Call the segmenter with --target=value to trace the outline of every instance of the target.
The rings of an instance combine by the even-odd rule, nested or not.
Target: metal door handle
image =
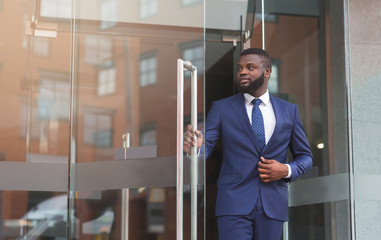
[[[176,207],[177,220],[176,224],[177,228],[176,232],[177,240],[183,240],[183,133],[184,129],[183,122],[184,109],[183,108],[184,98],[183,94],[184,86],[184,71],[191,71],[191,124],[195,130],[197,127],[197,69],[191,62],[178,59],[177,62],[177,182],[176,186],[177,192],[177,209]],[[197,146],[192,148],[191,149],[191,240],[197,240],[197,187],[198,173],[197,150]]]
[[[124,240],[128,240],[129,238],[129,188],[125,188],[123,189],[122,190],[122,197],[121,210],[122,212],[121,217],[122,215],[121,222],[121,239]],[[127,148],[131,147],[130,146],[130,133],[127,133],[122,136],[122,146],[124,149],[124,159],[127,159],[126,152]]]

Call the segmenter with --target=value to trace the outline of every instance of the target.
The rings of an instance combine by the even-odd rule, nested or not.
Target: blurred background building
[[[0,0],[0,239],[121,239],[128,225],[127,239],[167,240],[176,238],[176,155],[178,139],[177,128],[177,59],[190,60],[197,68],[197,113],[198,129],[203,130],[204,122],[213,101],[235,94],[236,64],[241,50],[250,47],[265,48],[273,59],[273,69],[269,85],[270,93],[297,104],[314,156],[314,167],[304,177],[289,185],[290,201],[290,218],[284,228],[282,239],[324,239],[341,240],[354,239],[377,240],[381,234],[381,192],[378,184],[381,180],[380,141],[381,93],[381,0],[165,0]],[[196,214],[198,239],[218,239],[214,209],[216,186],[221,159],[221,146],[217,145],[211,159],[199,159],[198,196]],[[189,173],[185,172],[183,225],[184,239],[191,239],[191,191],[189,185]],[[190,74],[186,72],[184,80],[184,124],[190,123],[191,103]],[[127,134],[130,148],[124,155],[122,136]],[[190,162],[185,159],[186,171]],[[128,212],[122,209],[128,203]]]

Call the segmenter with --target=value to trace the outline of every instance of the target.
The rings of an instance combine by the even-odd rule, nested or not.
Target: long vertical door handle
[[[177,195],[176,210],[176,240],[183,240],[183,128],[184,130],[183,121],[183,111],[184,113],[183,104],[183,88],[184,90],[183,81],[184,76],[183,63],[184,63],[180,58],[177,61],[177,171],[176,169],[177,174],[176,191]]]
[[[129,188],[124,188],[122,190],[121,217],[121,240],[128,240],[129,238]],[[127,157],[126,152],[128,150],[126,149],[130,147],[130,133],[127,133],[122,136],[122,143],[124,150],[124,158],[126,161]]]
[[[183,97],[184,83],[184,70],[191,72],[191,124],[193,129],[197,129],[197,68],[188,61],[184,61],[178,58],[177,63],[177,182],[176,186],[177,192],[177,206],[176,210],[177,216],[177,220],[176,224],[177,228],[177,240],[183,240],[183,133],[184,129],[183,122],[183,117],[184,113],[183,106],[184,101]],[[197,240],[197,193],[198,173],[197,150],[197,146],[191,149],[191,240]]]
[[[195,135],[196,146],[191,149],[191,240],[197,240],[197,194],[198,172],[197,139]],[[197,111],[197,68],[193,66],[190,67],[191,75],[191,124],[196,131],[197,128],[197,120],[198,116]]]

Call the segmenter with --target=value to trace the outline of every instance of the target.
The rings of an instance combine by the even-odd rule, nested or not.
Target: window
[[[54,136],[49,133],[54,127],[58,126],[58,121],[68,122],[70,109],[69,103],[70,95],[70,89],[69,74],[65,72],[52,71],[48,70],[39,70],[38,75],[40,76],[39,83],[39,91],[36,99],[32,103],[28,103],[28,99],[22,99],[20,106],[20,127],[19,132],[20,136],[25,137],[27,130],[31,139],[40,141],[40,151],[44,152],[48,150],[48,139]]]
[[[93,111],[85,112],[84,117],[84,142],[85,144],[97,147],[111,147],[113,143],[112,114],[109,110],[105,111],[100,110],[98,111]]]
[[[140,18],[146,18],[151,17],[157,14],[158,4],[157,5],[157,0],[140,0]]]
[[[273,60],[272,63],[272,71],[268,84],[268,89],[271,94],[278,94],[279,92],[279,77],[278,73],[279,67],[279,63]]]
[[[187,6],[202,2],[202,0],[182,0],[182,4],[185,6]]]
[[[157,81],[157,60],[156,53],[151,53],[149,54],[145,54],[141,56],[140,65],[140,86],[144,87],[145,86],[155,84]]]
[[[110,28],[116,25],[118,15],[117,14],[118,7],[117,6],[117,0],[102,0],[100,3],[100,15],[101,23],[100,27],[101,29],[105,29]]]
[[[41,37],[36,37],[34,38],[33,47],[33,51],[35,55],[40,56],[45,56],[43,57],[49,56],[50,40],[49,38]]]
[[[140,134],[139,141],[140,146],[149,146],[156,145],[156,123],[152,123],[147,125],[140,130]]]
[[[68,121],[69,117],[69,103],[70,89],[69,74],[65,73],[45,71],[40,73],[41,77],[39,83],[39,93],[37,103],[38,101],[38,113],[39,119],[52,121],[57,120],[64,120]]]
[[[277,23],[278,21],[278,15],[274,14],[265,14],[264,20],[266,21],[264,22]],[[260,13],[256,13],[255,16],[256,20],[261,21],[262,21],[262,14]]]
[[[94,64],[98,64],[109,60],[112,56],[112,50],[113,44],[112,39],[107,38],[98,36],[96,35],[87,35],[85,41],[85,60],[87,63]]]
[[[22,46],[23,48],[27,48],[28,44],[28,41],[27,34],[29,26],[28,27],[29,22],[28,24],[28,19],[29,17],[27,13],[24,13],[24,18],[23,25],[24,23],[23,29],[24,35],[23,33],[22,42]]]
[[[203,64],[204,50],[203,46],[196,43],[198,45],[192,46],[190,46],[183,48],[182,52],[182,56],[183,60],[188,61],[190,61],[193,65],[197,67],[197,72],[198,74],[202,74],[203,70]]]
[[[28,107],[26,101],[20,104],[20,124],[19,133],[21,137],[26,137],[26,135],[27,127],[30,121],[30,126],[29,131],[30,129],[30,138],[33,140],[39,140],[40,138],[41,132],[45,132],[46,129],[45,129],[47,125],[43,125],[39,118],[38,113],[38,108],[34,106],[32,108],[30,114],[30,119],[28,122]]]
[[[41,0],[40,12],[40,16],[43,17],[56,18],[71,19],[71,6],[72,0]]]
[[[102,96],[114,93],[115,92],[116,76],[115,68],[113,66],[112,68],[104,69],[99,71],[98,76],[98,95],[101,96]]]

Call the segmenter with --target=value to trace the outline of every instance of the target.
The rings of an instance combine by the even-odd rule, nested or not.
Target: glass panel
[[[71,226],[72,238],[81,239],[93,239],[105,234],[110,239],[122,239],[123,232],[127,230],[129,239],[176,239],[176,191],[177,105],[177,58],[189,60],[198,67],[198,118],[201,126],[204,120],[203,92],[204,26],[203,15],[204,7],[202,1],[184,2],[180,0],[174,1],[156,1],[146,0],[128,1],[108,0],[94,1],[82,0],[77,2],[74,23],[74,52],[73,67],[74,105],[72,109],[73,132],[71,146],[71,208],[75,213],[71,217]],[[189,161],[185,156],[184,201],[184,239],[190,239],[190,218]],[[198,222],[198,238],[203,240],[204,230],[204,201],[203,166],[201,161],[199,171],[200,179],[199,183]],[[190,80],[187,76],[184,81],[184,123],[188,124],[190,117]],[[102,225],[87,222],[99,218],[102,214],[107,214],[102,221]],[[126,211],[127,219],[121,220]],[[130,148],[123,149],[124,144]]]
[[[350,219],[348,208],[349,203],[346,199],[345,201],[332,202],[309,205],[295,207],[291,207],[289,211],[288,238],[297,240],[312,239],[350,239],[348,232],[349,219]],[[336,215],[340,218],[331,218],[332,215]],[[332,224],[336,224],[336,228],[331,227]]]
[[[62,239],[66,239],[67,200],[67,196],[66,193],[53,192],[21,191],[1,191],[1,204],[10,208],[3,209],[2,211],[1,239]]]
[[[17,31],[7,34],[1,34],[2,51],[0,57],[0,73],[2,85],[1,90],[1,111],[9,113],[1,122],[1,128],[9,133],[0,135],[4,155],[3,161],[18,161],[39,162],[44,161],[43,158],[49,156],[51,162],[66,162],[68,151],[68,143],[70,80],[70,43],[71,35],[69,31],[71,22],[63,21],[57,18],[52,18],[48,20],[39,14],[43,12],[44,4],[40,5],[40,9],[34,9],[34,1],[28,1],[24,4],[11,3],[3,8],[0,17],[4,22],[8,22],[10,26],[2,25],[1,32],[6,32],[6,28],[11,27]],[[12,12],[15,7],[18,11]],[[61,9],[57,6],[56,10]]]
[[[206,2],[205,16],[206,36],[205,73],[206,77],[205,86],[205,111],[207,115],[213,101],[232,96],[237,93],[234,81],[236,75],[235,68],[240,54],[241,46],[244,47],[252,35],[253,24],[258,24],[252,20],[257,16],[260,8],[254,6],[254,1],[242,1],[228,0],[224,1],[212,0]],[[215,209],[217,190],[217,181],[221,167],[222,155],[222,147],[221,143],[217,143],[213,152],[206,162],[207,189],[206,190],[206,220],[207,224],[206,235],[206,239],[218,239],[217,220],[215,216]],[[242,26],[243,39],[244,44],[241,44],[241,39],[240,32]]]
[[[70,18],[71,1],[42,1],[26,0],[22,1],[0,1],[0,74],[0,131],[0,167],[1,171],[0,190],[0,239],[66,239],[67,199],[67,165],[69,149],[69,107],[70,85],[70,56],[71,36],[70,29],[71,25]]]
[[[333,1],[286,1],[282,4],[276,4],[276,0],[264,2],[265,15],[261,17],[260,21],[264,21],[264,30],[265,46],[273,60],[273,68],[276,74],[270,76],[270,93],[297,104],[314,157],[314,164],[312,169],[298,181],[290,185],[290,217],[288,225],[288,233],[284,232],[284,239],[350,239],[350,207],[349,166],[348,131],[345,76],[344,21],[343,5]],[[251,46],[262,47],[258,36],[262,34],[262,24],[254,24],[254,36],[251,42]]]

